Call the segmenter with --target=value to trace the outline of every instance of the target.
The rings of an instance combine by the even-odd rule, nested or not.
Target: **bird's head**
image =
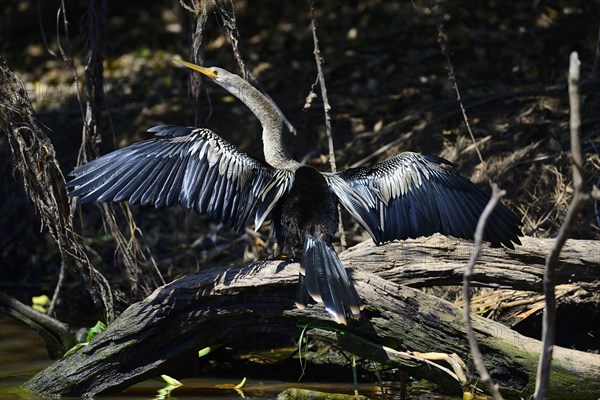
[[[269,133],[275,136],[277,141],[281,141],[281,132],[284,116],[272,100],[240,76],[217,67],[204,67],[178,59],[172,60],[184,66],[200,73],[206,76],[240,100],[256,115],[264,129]],[[279,153],[283,154],[286,150],[278,149]],[[271,161],[276,164],[279,161],[273,160]],[[286,155],[287,159],[292,159]],[[284,146],[280,143],[280,147]]]
[[[172,59],[176,62],[181,64],[186,67],[205,75],[217,84],[225,89],[235,96],[243,100],[241,96],[242,94],[240,88],[249,85],[247,82],[237,75],[218,67],[204,67],[178,59]]]
[[[216,67],[204,67],[188,62],[178,59],[174,58],[173,61],[193,70],[199,72],[217,82],[222,75],[222,72],[226,72],[220,68]]]

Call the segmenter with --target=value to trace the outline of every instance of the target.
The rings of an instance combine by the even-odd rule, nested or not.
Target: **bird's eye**
[[[215,78],[218,77],[218,71],[214,69],[212,71],[214,75]]]

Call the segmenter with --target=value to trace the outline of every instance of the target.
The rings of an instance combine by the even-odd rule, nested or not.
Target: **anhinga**
[[[232,145],[208,129],[162,125],[149,129],[156,137],[112,152],[75,169],[70,175],[76,177],[68,183],[71,196],[79,196],[79,203],[119,201],[158,207],[169,207],[178,204],[231,226],[239,231],[253,222],[257,230],[270,214],[279,249],[301,250],[301,270],[296,304],[302,308],[310,298],[322,303],[338,323],[346,323],[346,318],[360,318],[361,301],[344,267],[330,244],[338,225],[337,203],[341,204],[370,235],[377,245],[396,239],[414,238],[439,233],[472,240],[478,219],[490,197],[467,179],[456,174],[451,163],[440,157],[408,152],[369,166],[349,169],[335,173],[325,173],[291,159],[283,142],[283,116],[272,101],[239,76],[216,67],[206,68],[183,62],[186,66],[205,75],[239,99],[255,114],[261,124],[265,163],[239,151]],[[493,244],[514,248],[513,243],[520,244],[520,220],[503,205],[498,205],[488,221],[483,238]]]

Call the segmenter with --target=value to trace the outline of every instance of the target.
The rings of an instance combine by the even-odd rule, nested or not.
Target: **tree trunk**
[[[296,330],[299,322],[319,325],[314,334],[327,336],[343,349],[388,366],[403,364],[413,369],[410,374],[434,380],[445,379],[432,373],[431,367],[399,358],[396,351],[455,353],[472,368],[461,309],[450,303],[378,276],[391,272],[381,270],[387,264],[405,273],[421,268],[426,262],[429,268],[439,269],[438,261],[452,275],[460,273],[471,244],[449,238],[435,237],[395,243],[379,247],[363,243],[341,255],[347,266],[354,266],[350,272],[365,306],[362,320],[343,327],[332,322],[321,305],[313,305],[302,311],[295,308],[294,297],[298,271],[297,264],[273,261],[253,265],[213,268],[181,278],[158,289],[146,299],[129,307],[101,334],[95,337],[90,344],[69,357],[56,362],[27,382],[24,388],[37,392],[78,396],[122,389],[145,378],[168,371],[168,361],[206,347],[224,344],[249,335]],[[488,369],[505,394],[527,396],[533,392],[541,342],[523,336],[496,322],[473,315],[473,325]],[[596,399],[600,389],[600,356],[557,347],[554,352],[551,392],[556,399],[566,392],[579,398]],[[478,278],[481,284],[510,285],[511,281],[530,282],[527,287],[536,287],[539,274],[535,265],[517,267],[522,263],[543,262],[543,248],[530,249],[527,243],[533,244],[540,239],[527,239],[524,246],[516,251],[486,249],[483,264],[496,272]],[[576,253],[593,243],[587,241],[571,241],[564,264],[585,263],[584,282],[600,281],[591,271],[598,271],[597,255]],[[422,251],[426,258],[408,262],[409,258]],[[435,258],[442,253],[447,261],[443,263]],[[370,270],[377,264],[378,275]]]

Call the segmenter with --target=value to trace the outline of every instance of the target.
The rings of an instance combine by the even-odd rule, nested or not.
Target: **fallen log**
[[[340,257],[346,266],[359,266],[391,281],[414,287],[423,287],[453,285],[462,285],[463,271],[471,255],[473,242],[456,240],[439,235],[429,237],[389,243],[384,246],[376,246],[369,240],[361,243],[342,253]],[[543,238],[523,237],[522,244],[513,250],[505,248],[492,248],[484,246],[473,275],[471,286],[543,292],[543,282],[545,258],[553,244],[553,239]],[[570,283],[575,284],[586,290],[596,292],[600,291],[600,242],[591,240],[571,240],[567,241],[561,253],[560,262],[556,272],[557,285]]]
[[[250,335],[295,330],[299,322],[314,324],[341,348],[365,358],[388,365],[404,364],[413,369],[410,374],[424,376],[430,368],[421,368],[412,361],[403,361],[393,355],[399,350],[426,352],[455,353],[472,368],[461,309],[448,302],[383,278],[368,270],[368,261],[385,253],[389,257],[395,244],[375,248],[381,251],[366,255],[358,252],[360,258],[349,257],[357,251],[351,250],[343,257],[348,265],[357,265],[350,272],[365,306],[362,321],[351,321],[347,327],[339,326],[332,321],[321,305],[313,305],[304,310],[295,309],[294,299],[298,270],[297,264],[274,261],[259,264],[208,269],[179,279],[158,289],[146,299],[129,307],[101,334],[94,337],[90,344],[72,355],[56,362],[26,382],[24,387],[34,392],[75,396],[92,395],[108,391],[117,391],[146,378],[168,371],[170,361],[207,347],[222,345]],[[525,397],[533,392],[541,342],[523,336],[496,322],[473,316],[473,324],[488,370],[506,394]],[[551,397],[560,398],[567,391],[579,398],[597,398],[600,388],[600,356],[557,347],[554,352],[554,361],[551,379]],[[445,246],[454,246],[455,239],[438,237]]]

